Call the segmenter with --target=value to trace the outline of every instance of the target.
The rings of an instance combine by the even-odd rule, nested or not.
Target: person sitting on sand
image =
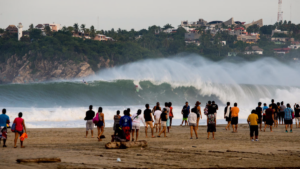
[[[93,119],[95,115],[95,112],[92,110],[93,108],[92,104],[91,106],[90,104],[89,109],[86,113],[86,117],[83,119],[87,121],[86,124],[86,139],[88,135],[88,131],[91,130],[91,136],[93,139],[93,125],[94,127]]]
[[[253,133],[255,133],[255,141],[258,141],[258,124],[259,118],[257,114],[256,115],[256,110],[252,110],[251,114],[248,116],[247,121],[250,126],[250,137],[251,141],[254,141],[253,137]]]
[[[195,112],[199,111],[197,109],[197,102],[196,105],[193,109],[192,107],[192,110],[189,116],[188,115],[188,120],[190,128],[191,140],[193,137],[193,130],[196,136],[196,139],[198,139],[197,129],[198,125],[197,127],[197,122],[198,118],[197,117],[197,113]]]
[[[14,148],[17,148],[17,141],[19,136],[23,136],[22,135],[24,132],[24,130],[26,134],[27,133],[26,130],[24,119],[22,117],[23,115],[21,111],[20,113],[19,113],[17,118],[15,118],[13,123],[15,123],[15,133]],[[25,148],[24,144],[23,146],[23,141],[20,140],[21,146],[21,148]]]
[[[290,127],[290,131],[292,134],[293,121],[292,116],[294,112],[293,111],[291,108],[290,104],[287,104],[287,108],[285,108],[284,113],[284,118],[286,133],[288,132],[287,130],[289,125]]]
[[[155,129],[156,127],[156,133],[161,131],[161,124],[160,117],[162,113],[161,110],[156,110],[154,113],[155,122],[154,127]]]
[[[224,109],[224,117],[228,123],[226,127],[225,128],[226,130],[230,130],[231,118],[231,111],[230,102],[227,102],[227,105]]]
[[[151,111],[149,108],[149,104],[147,104],[145,105],[146,109],[144,111],[144,117],[146,125],[145,128],[145,134],[147,139],[147,131],[149,125],[151,129],[152,138],[154,138],[153,122],[153,119]]]
[[[132,141],[134,141],[134,134],[136,130],[136,141],[138,141],[138,137],[140,128],[140,121],[141,123],[141,120],[145,127],[145,123],[141,114],[142,111],[139,109],[136,114],[135,114],[131,116],[132,120]]]
[[[183,118],[182,122],[180,126],[182,126],[185,121],[185,125],[186,127],[188,123],[187,119],[188,121],[188,117],[190,113],[190,105],[189,107],[188,102],[186,102],[186,103],[183,107],[182,112]]]
[[[116,115],[114,115],[114,124],[113,128],[116,134],[117,127],[118,128],[121,126],[119,124],[121,116],[120,117],[120,112],[119,109],[116,113]]]
[[[7,136],[7,124],[9,124],[10,123],[9,116],[6,115],[6,109],[4,109],[3,108],[2,113],[0,116],[0,142],[1,144],[1,139],[3,139],[3,147],[8,147],[6,146]]]
[[[122,118],[121,116],[120,122],[120,126],[122,129],[125,135],[126,141],[130,141],[130,133],[132,129],[132,120],[128,111],[129,110],[125,110],[124,112],[124,116]]]
[[[234,103],[234,107],[231,108],[231,118],[232,116],[231,122],[233,130],[233,133],[236,133],[237,131],[238,126],[238,122],[239,108],[237,107],[237,103]]]
[[[273,132],[272,130],[272,126],[274,122],[274,110],[272,104],[270,104],[268,110],[267,108],[265,112],[266,116],[266,123],[264,129],[264,133],[266,129],[269,125],[270,127],[270,131]]]
[[[207,134],[207,139],[209,139],[209,136],[211,132],[214,140],[215,139],[214,135],[215,137],[216,127],[216,113],[212,113],[214,114],[208,114],[207,117],[207,132],[208,136]]]
[[[98,112],[99,121],[98,122],[96,125],[97,125],[98,133],[98,141],[102,141],[101,137],[104,131],[105,121],[104,117],[104,113],[102,111],[102,107],[99,107]]]
[[[112,139],[111,142],[115,142],[113,141],[120,142],[125,142],[126,140],[126,138],[124,132],[120,126],[119,123],[117,126],[119,127],[116,127],[114,135],[112,135]]]
[[[167,121],[167,109],[164,108],[162,113],[161,114],[160,118],[161,124],[161,125],[163,128],[160,132],[158,136],[156,137],[160,137],[161,134],[164,133],[164,137],[168,137],[166,135],[166,131],[167,123],[166,125]]]

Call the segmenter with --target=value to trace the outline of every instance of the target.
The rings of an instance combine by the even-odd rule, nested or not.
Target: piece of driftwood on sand
[[[141,141],[127,142],[110,142],[105,145],[105,148],[108,149],[124,149],[129,148],[142,147],[144,147],[142,148],[147,147],[147,141],[143,140],[139,140]]]
[[[59,158],[29,158],[25,159],[17,159],[16,161],[19,163],[48,163],[61,162],[61,159]]]

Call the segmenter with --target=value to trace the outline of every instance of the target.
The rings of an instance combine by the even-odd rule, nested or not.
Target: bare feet
[[[215,138],[212,139],[215,140]]]
[[[152,136],[152,138],[155,138],[155,136]]]
[[[25,146],[21,146],[21,148],[25,148]]]

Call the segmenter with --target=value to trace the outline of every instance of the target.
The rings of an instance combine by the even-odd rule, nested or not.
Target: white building
[[[22,23],[19,23],[17,27],[18,27],[18,40],[19,42],[22,36],[23,36],[22,33],[23,33],[22,28],[23,28]]]

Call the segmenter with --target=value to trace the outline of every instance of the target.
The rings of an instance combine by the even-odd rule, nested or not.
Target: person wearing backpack
[[[3,147],[8,147],[6,146],[7,134],[7,124],[9,124],[10,123],[9,118],[6,114],[6,109],[4,109],[3,108],[2,113],[0,116],[0,144],[2,139],[3,139]]]
[[[17,140],[20,135],[21,137],[25,130],[25,134],[26,132],[27,134],[24,120],[22,117],[23,115],[21,111],[20,113],[19,113],[17,118],[15,118],[13,123],[15,124],[15,133],[14,148],[17,148],[16,143],[17,145]],[[24,144],[23,146],[23,141],[20,140],[21,146],[21,148],[25,148]]]
[[[138,137],[140,128],[140,122],[142,121],[145,127],[145,121],[144,123],[143,116],[141,114],[142,111],[139,109],[136,114],[135,114],[131,116],[132,120],[132,141],[134,141],[134,134],[136,130],[136,141],[138,141]]]

